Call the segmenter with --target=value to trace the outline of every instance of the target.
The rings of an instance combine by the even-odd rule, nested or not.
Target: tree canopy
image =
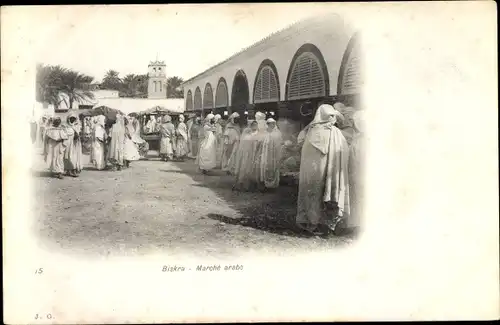
[[[147,98],[148,94],[148,84],[149,78],[147,74],[140,75],[132,74],[128,74],[122,78],[119,77],[119,72],[112,70],[108,70],[100,86],[101,89],[118,90],[120,97],[124,97]],[[167,98],[183,98],[183,93],[180,85],[183,83],[183,79],[176,76],[174,76],[167,79]]]
[[[67,107],[73,108],[73,102],[83,103],[84,101],[94,99],[93,93],[88,90],[89,84],[93,81],[93,77],[80,73],[74,70],[65,68],[59,65],[54,66],[48,65],[38,64],[36,70],[36,99],[41,102],[47,102],[57,107],[64,101],[67,101]],[[61,94],[67,95],[62,97]]]
[[[37,64],[36,87],[37,87],[36,96],[37,100],[41,102],[47,102],[57,107],[64,101],[70,109],[75,102],[84,103],[85,101],[95,99],[92,90],[97,85],[92,83],[94,78],[71,69],[65,68],[59,65],[49,65]],[[128,74],[122,78],[117,70],[109,69],[106,73],[98,88],[102,89],[117,90],[120,97],[141,98],[148,98],[148,74]],[[183,93],[181,87],[183,79],[176,76],[172,76],[167,79],[167,98],[183,98]]]

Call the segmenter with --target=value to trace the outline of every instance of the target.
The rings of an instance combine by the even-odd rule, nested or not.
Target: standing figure
[[[215,131],[216,143],[216,168],[221,168],[222,153],[223,147],[223,128],[221,124],[222,120],[221,115],[217,114],[216,114],[214,118]]]
[[[73,177],[77,177],[83,168],[82,163],[83,154],[82,151],[81,135],[82,127],[78,118],[76,114],[72,113],[67,117],[67,123],[66,127],[69,138],[64,157],[64,162],[66,174]]]
[[[133,131],[132,138],[133,141],[137,147],[139,153],[142,158],[146,158],[149,150],[149,145],[141,136],[141,127],[140,122],[136,117],[132,117],[131,123]]]
[[[199,144],[199,135],[201,126],[200,123],[201,120],[200,117],[196,117],[189,131],[190,135],[191,143],[190,154],[191,158],[196,158],[198,154]]]
[[[155,127],[154,132],[156,133],[160,133],[160,129],[162,124],[162,118],[161,116],[157,116],[156,119]]]
[[[133,140],[133,137],[135,133],[131,121],[127,118],[124,119],[125,129],[125,134],[124,157],[124,164],[127,169],[130,165],[131,160],[132,161],[136,161],[140,159],[140,156],[136,145]]]
[[[233,190],[246,191],[251,191],[257,188],[257,169],[255,161],[258,144],[259,133],[258,126],[258,122],[254,120],[255,121],[250,121],[250,126],[244,129],[242,133],[237,151],[233,161],[229,162],[235,167],[232,173],[235,177],[235,185],[233,186]]]
[[[156,128],[156,120],[154,116],[155,115],[150,115],[149,118],[148,122],[147,122],[145,127],[144,128],[146,134],[150,134],[155,132]]]
[[[122,169],[124,162],[124,154],[125,136],[124,119],[124,115],[118,114],[116,118],[116,122],[111,126],[109,137],[109,143],[107,149],[107,159],[110,164],[113,171]]]
[[[214,123],[214,114],[208,114],[205,119],[203,129],[203,138],[201,142],[197,160],[198,165],[200,170],[205,174],[216,167],[216,138],[215,134],[216,130]]]
[[[267,130],[266,115],[261,112],[256,112],[255,116],[255,120],[257,123],[257,127],[258,131],[254,138],[256,146],[254,156],[254,171],[256,175],[257,187],[261,190],[265,189],[264,183],[260,181],[259,168],[261,163],[262,153],[262,145],[267,132],[265,131]]]
[[[259,183],[263,185],[265,189],[273,189],[279,187],[280,175],[280,166],[283,140],[282,135],[276,124],[275,120],[270,117],[267,121],[267,132],[264,138],[262,146],[259,170]]]
[[[67,146],[69,137],[66,131],[66,128],[61,126],[61,118],[54,118],[52,126],[48,126],[45,131],[44,138],[44,159],[46,163],[48,161],[49,169],[53,176],[54,177],[61,179],[63,178],[64,168],[64,155],[66,146]]]
[[[191,150],[192,145],[191,140],[191,128],[194,122],[194,116],[188,115],[188,121],[186,122],[188,141],[187,139],[188,152],[187,157],[192,157]]]
[[[334,231],[338,223],[350,214],[348,167],[349,153],[349,147],[342,133],[335,125],[337,121],[343,119],[342,115],[330,105],[324,103],[317,110],[313,121],[308,125],[301,154],[299,187],[296,222],[299,227],[309,232],[325,234]]]
[[[160,156],[161,160],[165,161],[172,160],[173,156],[173,144],[175,141],[175,127],[171,121],[172,120],[169,115],[165,115],[163,118],[164,123],[160,125],[160,130],[159,128],[160,136]]]
[[[176,133],[176,156],[178,160],[184,161],[185,156],[189,153],[188,144],[188,130],[186,125],[184,122],[184,116],[181,114],[179,117],[179,122],[177,126]]]
[[[363,170],[364,162],[365,143],[364,130],[364,111],[357,111],[353,116],[354,126],[357,132],[353,136],[350,148],[349,167],[350,196],[351,200],[351,213],[345,225],[349,228],[359,227],[361,217],[363,216],[364,196],[364,189],[363,185],[364,175],[364,168]]]
[[[264,113],[260,112],[256,112],[255,115],[255,121],[257,122],[258,126],[258,131],[262,133],[259,134],[263,137],[263,132],[265,132],[267,128],[266,117],[266,116]]]
[[[45,134],[45,130],[51,126],[47,117],[43,116],[41,119],[41,121],[39,124],[39,132],[38,137],[39,145],[41,142],[42,147],[43,147],[45,143],[45,138],[44,140]]]
[[[105,146],[107,139],[107,134],[105,128],[105,115],[94,116],[94,124],[92,132],[92,140],[91,157],[91,161],[97,170],[101,170],[105,169],[106,165]]]
[[[355,113],[355,109],[352,107],[348,107],[341,103],[338,102],[333,105],[333,108],[340,112],[344,118],[339,127],[346,140],[349,145],[351,145],[352,140],[356,131],[354,126],[353,115]]]
[[[239,115],[236,111],[230,115],[224,131],[223,136],[223,147],[221,155],[221,169],[227,173],[230,174],[231,167],[229,163],[231,161],[231,157],[233,157],[232,161],[234,161],[236,154],[240,137]]]

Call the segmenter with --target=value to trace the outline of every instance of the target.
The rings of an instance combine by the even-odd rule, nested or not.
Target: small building
[[[360,34],[338,14],[330,13],[324,15],[303,20],[269,36],[183,83],[185,112],[194,112],[200,115],[212,112],[226,116],[235,111],[252,119],[256,111],[271,113],[277,118],[280,129],[295,136],[299,130],[312,120],[316,109],[321,102],[332,103],[339,101],[359,109],[363,83],[361,61]]]

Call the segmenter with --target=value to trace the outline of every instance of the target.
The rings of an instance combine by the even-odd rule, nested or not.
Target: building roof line
[[[280,34],[284,34],[285,32],[290,30],[299,25],[305,24],[310,22],[318,16],[313,16],[295,22],[283,28],[268,35],[262,39],[251,45],[243,49],[224,60],[189,79],[183,82],[182,85],[184,85],[217,68],[241,55],[249,50],[257,48],[260,45],[262,45],[271,39]]]

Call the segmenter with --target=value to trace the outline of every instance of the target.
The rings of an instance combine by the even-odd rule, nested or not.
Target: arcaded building
[[[361,42],[360,33],[338,14],[326,14],[298,22],[285,29],[272,34],[220,63],[184,82],[183,87],[186,112],[195,112],[200,115],[205,115],[210,112],[218,113],[225,116],[235,111],[252,118],[256,111],[272,113],[277,117],[280,128],[293,129],[294,134],[312,119],[316,108],[322,102],[333,103],[339,101],[359,109],[363,85],[362,71]]]

